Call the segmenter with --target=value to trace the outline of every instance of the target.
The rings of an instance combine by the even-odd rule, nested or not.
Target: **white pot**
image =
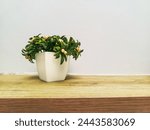
[[[60,65],[60,58],[56,59],[53,52],[43,52],[41,53],[37,53],[35,56],[36,61],[37,69],[39,76],[40,79],[47,82],[58,81],[65,80],[68,70],[69,64],[69,58],[68,58],[66,63],[64,60],[63,64]]]

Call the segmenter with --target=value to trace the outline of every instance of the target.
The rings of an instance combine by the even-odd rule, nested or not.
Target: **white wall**
[[[77,62],[71,61],[71,65],[70,70],[71,73],[94,74],[150,74],[150,0],[0,0],[0,73],[7,72],[33,72],[37,70],[35,64],[32,64],[25,60],[21,54],[21,50],[26,44],[29,37],[36,34],[41,33],[45,35],[49,34],[50,35],[57,34],[61,35],[65,34],[76,38],[81,41],[83,49],[85,50],[82,56]]]

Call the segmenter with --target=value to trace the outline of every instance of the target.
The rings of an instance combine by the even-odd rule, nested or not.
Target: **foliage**
[[[80,45],[81,43],[77,40],[76,40],[72,37],[68,38],[65,36],[60,36],[56,35],[50,36],[41,36],[41,34],[39,34],[30,38],[29,39],[28,43],[22,51],[22,55],[31,62],[34,63],[36,53],[45,52],[54,52],[54,56],[57,58],[60,58],[60,64],[61,64],[65,61],[67,61],[67,57],[70,56],[74,56],[72,57],[76,60],[83,51],[83,50],[80,49]]]

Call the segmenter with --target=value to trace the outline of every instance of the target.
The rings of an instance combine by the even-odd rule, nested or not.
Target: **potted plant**
[[[52,35],[54,36],[41,36],[41,34],[39,34],[37,35],[29,38],[29,39],[28,43],[22,51],[22,55],[32,63],[34,63],[34,59],[36,62],[38,74],[40,79],[48,82],[55,81],[64,80],[66,77],[68,69],[70,56],[72,56],[76,61],[83,51],[80,48],[81,43],[77,40],[76,40],[72,37],[67,38],[66,36]]]

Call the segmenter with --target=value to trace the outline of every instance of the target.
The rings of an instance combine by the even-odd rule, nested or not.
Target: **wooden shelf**
[[[29,75],[0,75],[0,112],[150,112],[150,76],[78,76],[80,75],[73,76],[69,75],[65,81],[47,83],[39,80],[37,76]]]

